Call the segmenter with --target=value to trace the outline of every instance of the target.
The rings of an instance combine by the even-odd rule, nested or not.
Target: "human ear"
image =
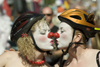
[[[77,42],[80,42],[82,37],[82,34],[81,33],[77,33],[75,36],[75,40],[73,41]]]

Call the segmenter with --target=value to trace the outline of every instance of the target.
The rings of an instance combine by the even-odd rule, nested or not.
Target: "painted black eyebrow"
[[[60,27],[60,30],[64,29],[62,28],[64,27]]]
[[[47,31],[44,29],[42,29],[38,31],[42,31],[41,30],[43,31]]]

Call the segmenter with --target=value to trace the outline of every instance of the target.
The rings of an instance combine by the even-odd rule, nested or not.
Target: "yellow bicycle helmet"
[[[97,32],[100,32],[100,28],[98,28],[94,22],[94,15],[93,14],[89,14],[82,10],[78,9],[70,9],[63,12],[63,13],[58,16],[58,17],[60,21],[68,23],[73,29],[76,29],[81,31],[86,37],[87,38],[94,37]]]

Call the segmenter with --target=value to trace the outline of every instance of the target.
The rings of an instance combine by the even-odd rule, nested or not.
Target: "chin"
[[[45,46],[45,48],[41,48],[41,49],[49,51],[47,50],[53,50],[53,47],[46,48]]]
[[[45,51],[50,51],[54,49],[52,48],[48,48],[44,49],[41,50]]]
[[[58,45],[58,48],[61,49],[67,49],[67,46]]]

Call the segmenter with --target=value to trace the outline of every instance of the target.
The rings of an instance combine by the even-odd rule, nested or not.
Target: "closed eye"
[[[45,33],[41,33],[39,34],[45,35]]]
[[[40,30],[40,34],[45,35],[46,34],[46,30]]]

